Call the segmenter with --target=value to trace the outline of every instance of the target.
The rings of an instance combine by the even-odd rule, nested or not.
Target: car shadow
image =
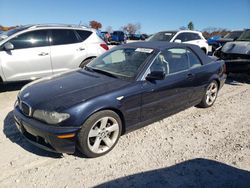
[[[26,140],[22,134],[20,133],[15,124],[14,119],[13,111],[10,111],[6,117],[5,116],[4,123],[3,132],[9,140],[10,139],[13,143],[17,144],[24,149],[30,152],[40,156],[47,157],[56,158],[60,158],[64,156],[61,154],[51,152],[43,150],[35,146],[34,146]]]
[[[110,181],[96,186],[97,188],[114,187],[150,187],[181,188],[189,188],[193,187],[198,188],[207,188],[205,187],[213,188],[217,187],[234,188],[245,188],[250,186],[250,172],[233,167],[216,161],[201,158],[197,158],[180,163],[169,167],[140,173],[131,175]]]
[[[30,81],[24,81],[20,82],[13,82],[4,84],[0,84],[0,92],[16,91],[21,89],[24,85],[28,84]]]
[[[226,84],[233,85],[241,85],[243,83],[250,84],[250,75],[244,74],[236,74],[230,73],[227,77]]]

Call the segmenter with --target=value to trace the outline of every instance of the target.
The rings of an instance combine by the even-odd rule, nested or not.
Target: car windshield
[[[153,35],[149,38],[148,37],[147,41],[165,41],[169,42],[173,37],[176,33],[177,32],[160,32],[158,33],[157,33]]]
[[[0,34],[0,41],[3,40],[8,37],[14,34],[27,28],[28,27],[23,26],[19,26],[19,27],[14,28],[10,30],[4,32]]]
[[[133,80],[137,75],[140,69],[143,65],[144,63],[152,53],[154,49],[144,48],[122,48],[124,49],[119,49],[111,51],[102,55],[96,59],[86,66],[86,69],[108,75],[109,76],[115,77],[128,80]]]
[[[238,41],[250,41],[250,30],[247,30],[243,32],[237,40]]]
[[[227,34],[222,38],[226,39],[237,39],[242,33],[242,31],[235,31],[231,32]]]

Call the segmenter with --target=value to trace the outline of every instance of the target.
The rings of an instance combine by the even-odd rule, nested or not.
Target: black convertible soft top
[[[121,47],[125,47],[142,48],[149,48],[154,49],[160,51],[162,51],[169,48],[179,48],[177,47],[184,48],[189,48],[199,56],[203,63],[204,64],[210,63],[211,61],[215,61],[209,57],[205,54],[203,50],[201,50],[199,46],[185,43],[179,43],[160,41],[153,41],[151,42],[138,42],[128,43],[126,44],[121,46]]]

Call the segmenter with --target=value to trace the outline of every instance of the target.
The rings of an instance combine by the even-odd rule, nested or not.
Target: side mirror
[[[179,39],[175,39],[174,42],[179,43],[183,42]]]
[[[14,49],[14,45],[12,43],[8,42],[4,44],[4,50],[9,51],[13,50]]]
[[[161,70],[157,70],[151,71],[152,72],[148,74],[146,78],[146,80],[152,81],[153,80],[163,80],[165,77],[165,72],[162,68]]]

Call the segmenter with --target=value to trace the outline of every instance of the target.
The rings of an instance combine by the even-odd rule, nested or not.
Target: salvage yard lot
[[[250,186],[250,77],[243,75],[232,75],[220,92],[216,102],[211,108],[203,109],[193,107],[182,112],[121,137],[116,147],[108,155],[93,159],[82,158],[79,154],[73,155],[58,155],[41,150],[29,144],[19,133],[14,124],[12,109],[18,92],[23,84],[14,84],[8,85],[7,90],[0,93],[0,124],[1,128],[0,137],[0,146],[1,150],[0,159],[0,187],[87,187],[99,185],[103,186],[128,187],[132,186],[185,187],[191,186],[198,187],[245,187]]]

